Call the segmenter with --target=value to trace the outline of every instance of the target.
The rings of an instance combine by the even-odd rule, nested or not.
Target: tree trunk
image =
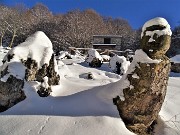
[[[3,36],[1,36],[0,39],[0,47],[2,47],[3,40]]]
[[[11,49],[16,35],[16,29],[13,33],[13,36],[9,45],[9,46]]]

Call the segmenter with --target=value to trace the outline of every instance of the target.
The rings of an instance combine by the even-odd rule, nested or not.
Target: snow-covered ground
[[[111,93],[117,93],[123,88],[119,88],[121,76],[113,73],[109,67],[108,63],[104,63],[101,68],[90,68],[87,63],[84,62],[83,58],[79,57],[73,57],[73,59],[66,59],[58,62],[59,71],[61,78],[59,86],[54,86],[51,96],[43,98],[38,96],[35,90],[31,85],[36,85],[36,83],[26,84],[24,88],[27,98],[21,102],[4,112],[0,114],[0,135],[36,135],[40,134],[47,135],[129,135],[134,134],[128,130],[127,130],[118,113],[116,106],[113,105],[112,98],[115,96]],[[180,82],[180,74],[171,73],[170,76],[166,98],[159,116],[158,123],[155,130],[155,135],[176,135],[180,134]],[[87,78],[87,73],[91,72],[94,78],[89,80]],[[1,61],[5,54],[3,50],[0,50],[0,57]]]

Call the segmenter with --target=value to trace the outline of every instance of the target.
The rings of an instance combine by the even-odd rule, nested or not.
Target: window
[[[104,38],[104,44],[111,44],[111,38]]]

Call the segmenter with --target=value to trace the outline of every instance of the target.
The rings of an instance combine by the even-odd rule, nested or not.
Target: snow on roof
[[[153,39],[153,35],[156,34],[159,36],[165,35],[169,35],[170,37],[172,34],[172,30],[171,32],[170,26],[167,21],[166,19],[159,17],[152,19],[146,22],[143,27],[142,29],[141,38],[145,35],[146,37],[147,35],[152,37],[149,39],[149,43],[150,42],[156,41]],[[156,26],[157,25],[164,26],[165,28],[161,30],[147,31],[146,30],[147,28],[152,26]]]

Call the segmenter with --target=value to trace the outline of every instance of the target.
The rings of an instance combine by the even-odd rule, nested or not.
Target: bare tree
[[[7,19],[10,13],[10,9],[4,6],[0,6],[0,46],[2,46],[3,42],[3,38],[6,32],[8,31],[9,25],[7,22]]]

